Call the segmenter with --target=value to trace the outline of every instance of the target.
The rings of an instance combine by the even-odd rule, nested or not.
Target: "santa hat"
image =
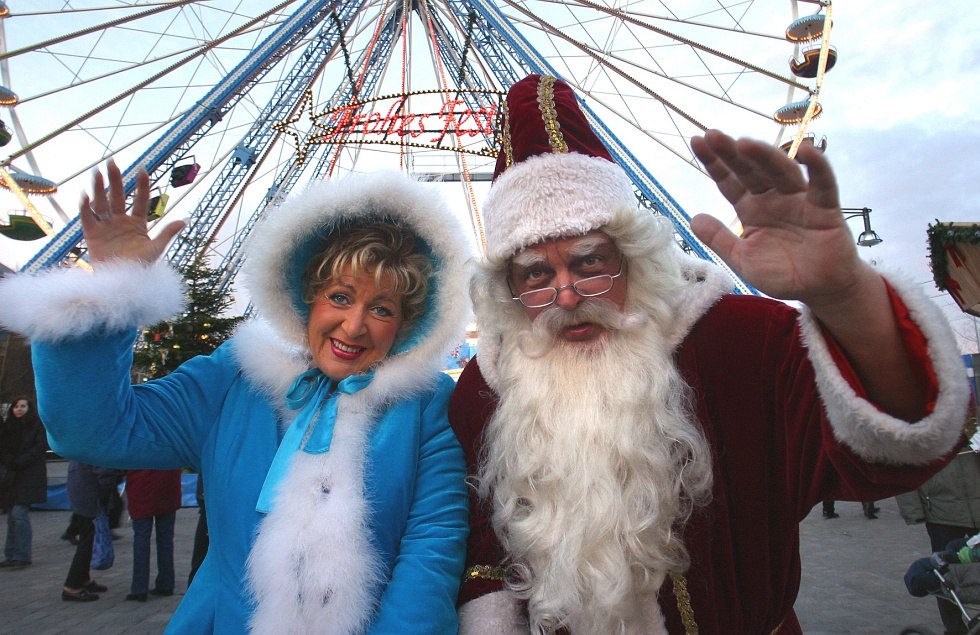
[[[534,74],[513,85],[507,96],[503,111],[502,146],[498,155],[493,184],[484,208],[487,237],[487,255],[491,262],[501,264],[522,249],[551,238],[581,235],[606,225],[617,210],[638,208],[632,183],[622,168],[614,163],[610,154],[590,126],[571,88],[564,82],[553,77]]]

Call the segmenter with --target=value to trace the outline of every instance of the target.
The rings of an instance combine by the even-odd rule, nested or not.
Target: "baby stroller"
[[[933,553],[930,557],[919,559],[912,563],[905,576],[905,584],[910,594],[917,597],[936,596],[955,605],[960,611],[967,626],[967,635],[980,635],[980,612],[971,609],[971,605],[980,605],[980,547],[967,545],[966,538],[948,543],[945,551]],[[900,635],[932,635],[928,631],[918,628],[908,628],[902,631]]]

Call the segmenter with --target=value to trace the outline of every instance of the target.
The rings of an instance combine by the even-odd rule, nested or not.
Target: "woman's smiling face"
[[[316,366],[331,380],[340,381],[352,375],[366,372],[387,356],[393,345],[403,322],[402,309],[403,295],[394,291],[390,281],[382,279],[380,286],[376,285],[373,271],[362,271],[355,277],[348,266],[336,280],[332,280],[318,290],[311,306],[307,328],[309,344]]]

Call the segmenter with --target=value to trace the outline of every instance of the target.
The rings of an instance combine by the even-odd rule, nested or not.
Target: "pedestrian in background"
[[[198,506],[198,519],[195,531],[191,560],[191,566],[188,578],[188,588],[192,582],[197,571],[203,562],[207,554],[209,545],[209,536],[207,522],[206,505],[203,479],[202,475],[198,474],[195,495]]]
[[[14,472],[14,482],[0,493],[0,508],[9,509],[4,557],[0,567],[6,570],[24,569],[32,563],[32,529],[29,514],[30,504],[47,501],[47,488],[45,454],[47,450],[45,431],[29,398],[25,396],[18,396],[13,401],[0,430],[0,460],[7,469]]]
[[[980,529],[980,456],[970,450],[958,455],[951,463],[916,490],[896,497],[901,515],[908,524],[924,523],[929,537],[932,552],[943,551],[950,541],[976,534]],[[958,607],[942,598],[937,599],[940,615],[947,635],[961,635],[967,632]]]
[[[177,510],[181,507],[181,470],[131,470],[126,473],[126,493],[133,530],[133,572],[130,592],[125,600],[146,602],[148,594],[163,596],[173,595],[175,584],[174,557],[174,530]],[[154,588],[149,590],[150,560],[150,541],[155,526],[157,570]]]
[[[78,516],[78,534],[75,552],[63,587],[62,596],[63,601],[86,602],[99,600],[99,593],[109,590],[105,586],[97,583],[91,576],[90,570],[95,532],[94,519],[100,511],[102,494],[109,487],[114,486],[117,481],[117,471],[98,467],[71,460],[68,466],[67,484],[69,501],[72,512]]]
[[[822,514],[825,519],[835,519],[839,518],[839,514],[836,512],[835,505],[835,501],[831,499],[826,499],[822,501]]]

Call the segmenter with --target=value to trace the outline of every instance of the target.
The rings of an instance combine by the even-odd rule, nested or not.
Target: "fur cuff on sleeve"
[[[528,622],[521,610],[521,605],[510,591],[503,590],[483,595],[468,602],[459,609],[459,635],[526,635],[530,632]]]
[[[113,261],[99,264],[94,272],[77,269],[49,270],[35,274],[13,274],[0,281],[0,324],[35,341],[54,341],[85,336],[94,331],[111,331],[150,325],[173,316],[182,309],[184,301],[183,284],[179,274],[162,261],[148,265],[136,262]]]
[[[950,451],[962,433],[969,393],[964,366],[946,319],[920,289],[907,281],[888,276],[889,283],[905,304],[912,319],[924,335],[928,345],[928,353],[938,380],[939,389],[933,412],[917,422],[907,422],[881,412],[871,403],[859,397],[840,373],[832,358],[818,324],[810,312],[804,308],[800,321],[804,340],[815,370],[818,388],[836,438],[863,458],[871,462],[905,465],[923,465],[944,455]]]

